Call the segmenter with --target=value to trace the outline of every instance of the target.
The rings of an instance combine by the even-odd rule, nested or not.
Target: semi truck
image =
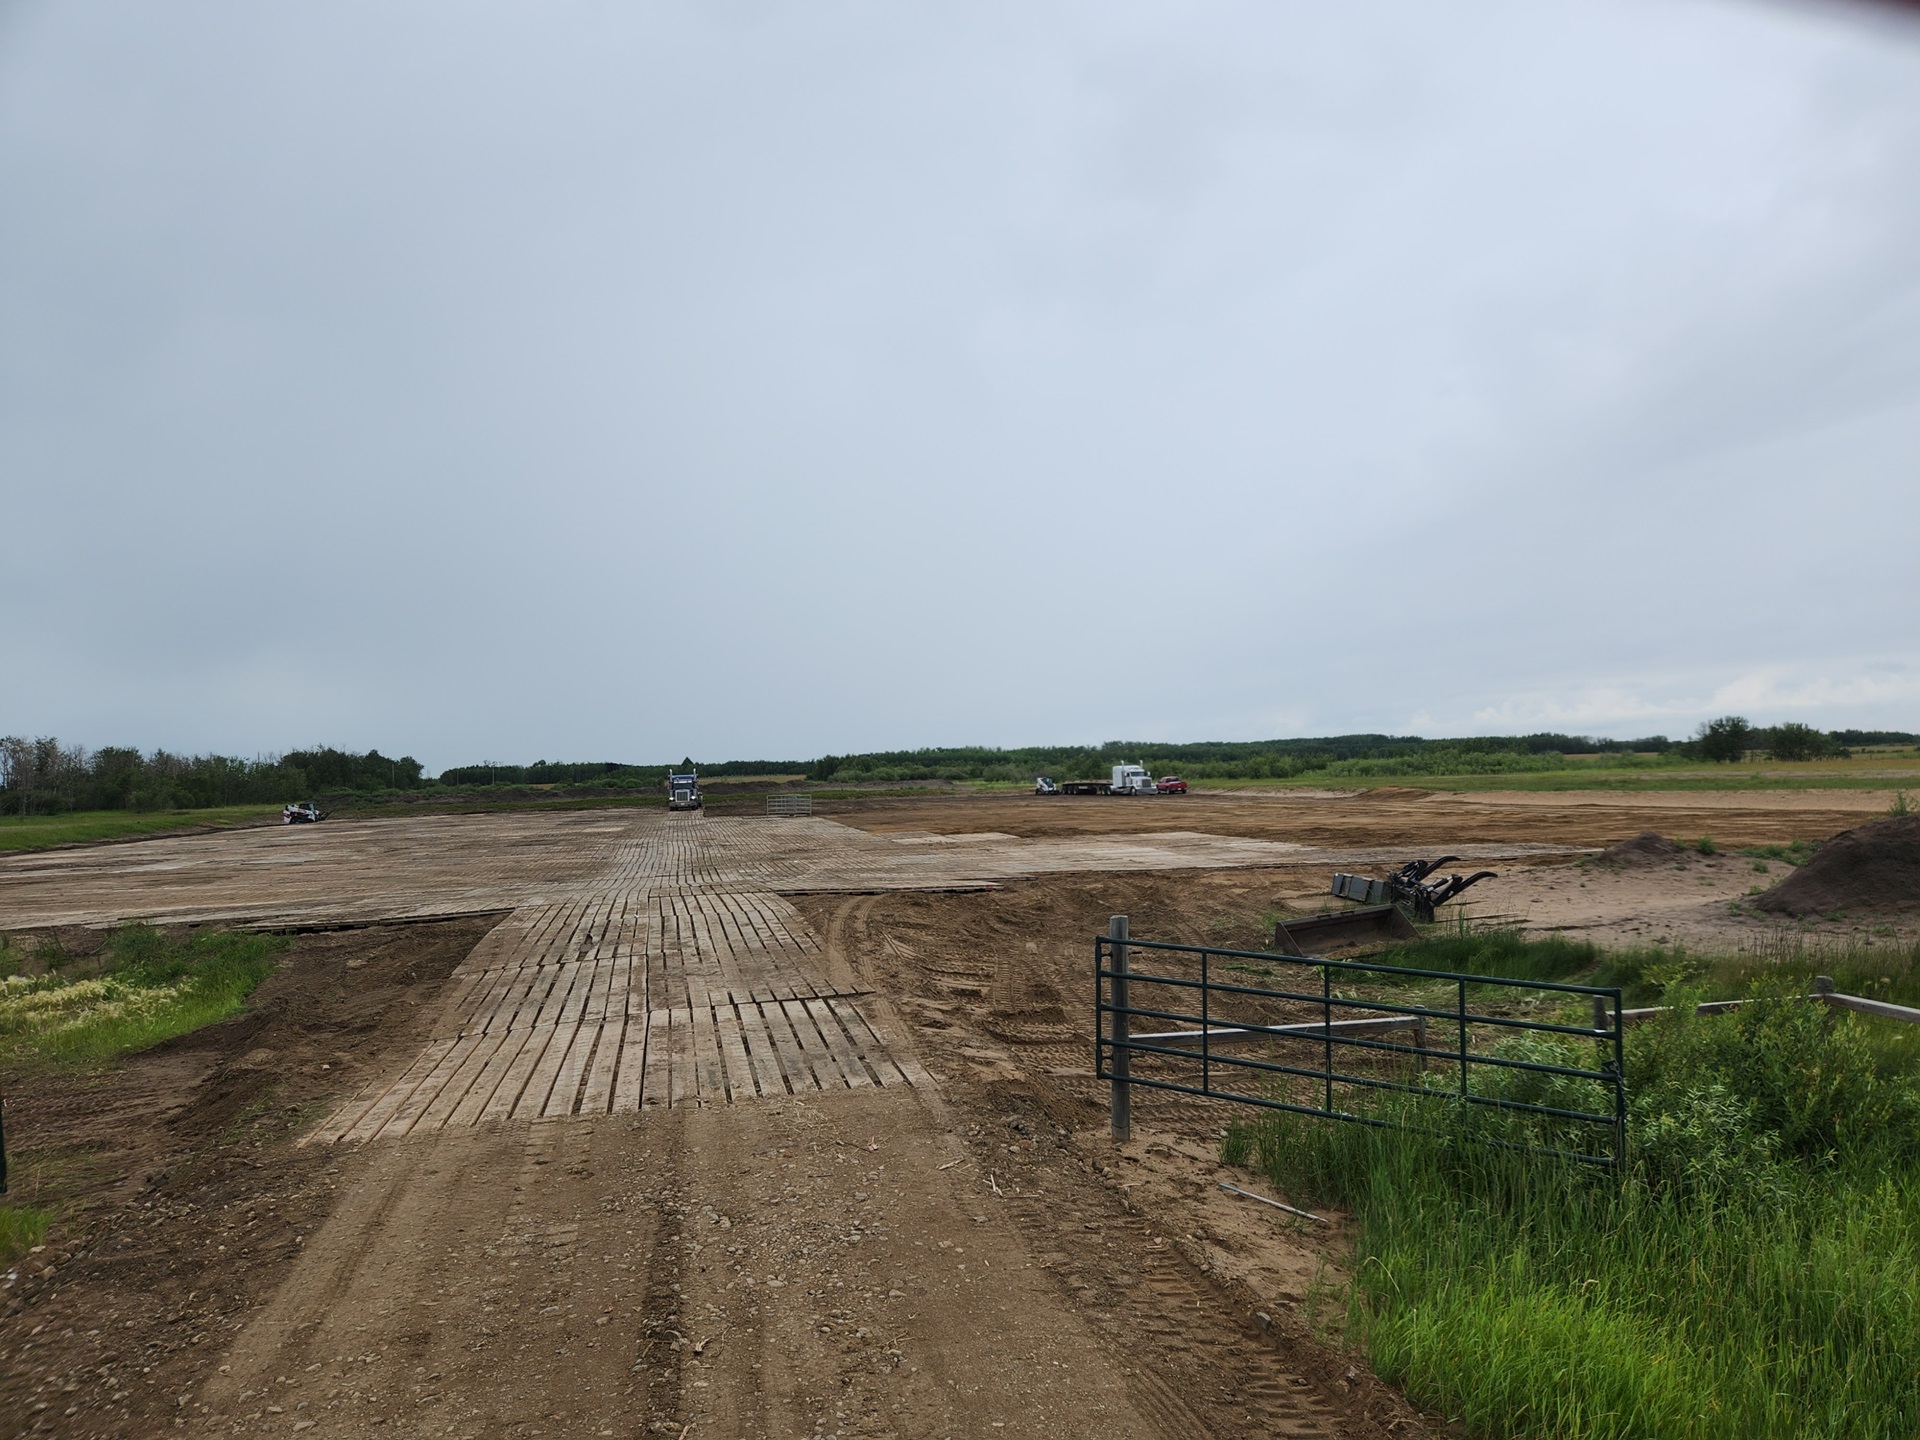
[[[1150,795],[1158,793],[1156,783],[1148,770],[1143,765],[1122,763],[1112,767],[1110,780],[1105,781],[1087,780],[1062,782],[1049,791],[1037,789],[1037,793],[1057,793],[1071,795]]]
[[[703,808],[703,799],[698,787],[697,771],[681,773],[670,773],[667,781],[668,807],[669,811],[699,810]]]

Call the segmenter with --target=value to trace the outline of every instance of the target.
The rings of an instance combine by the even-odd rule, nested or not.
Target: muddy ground
[[[1034,1434],[1372,1436],[1440,1433],[1343,1347],[1330,1295],[1346,1254],[1342,1216],[1306,1223],[1227,1194],[1214,1154],[1223,1113],[1184,1101],[1140,1100],[1131,1145],[1111,1144],[1089,1056],[1090,937],[1123,912],[1139,935],[1258,948],[1272,914],[1319,908],[1318,869],[1038,876],[971,893],[811,894],[794,901],[839,966],[870,988],[938,1082],[937,1088],[479,1128],[417,1144],[300,1145],[316,1119],[428,1033],[442,982],[494,921],[475,918],[304,934],[243,1016],[91,1076],[7,1076],[16,1197],[57,1207],[49,1243],[10,1272],[0,1330],[0,1433],[131,1436],[164,1433],[760,1435]],[[1192,797],[1186,801],[889,800],[837,818],[883,833],[1078,833],[1176,828],[1354,846],[1514,839],[1594,848],[1650,827],[1736,845],[1818,837],[1863,818],[1840,796],[1439,797]],[[1741,894],[1787,867],[1695,853],[1638,870],[1560,863],[1509,868],[1486,907],[1611,941],[1688,937],[1737,944],[1763,922],[1735,912]]]

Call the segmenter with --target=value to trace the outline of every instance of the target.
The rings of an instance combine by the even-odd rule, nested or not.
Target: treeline
[[[1026,782],[1043,773],[1057,779],[1098,778],[1123,761],[1192,779],[1376,778],[1541,772],[1561,768],[1574,756],[1593,766],[1630,768],[1693,761],[1736,762],[1757,757],[1790,762],[1845,756],[1858,747],[1920,745],[1920,734],[1849,729],[1823,731],[1795,722],[1760,728],[1737,715],[1706,722],[1690,739],[1675,741],[1661,734],[1626,741],[1555,733],[1439,739],[1371,734],[1242,742],[1109,742],[1099,746],[951,747],[824,756],[816,760],[741,760],[697,765],[704,779],[778,775],[802,776],[816,783],[850,785],[937,780]],[[416,759],[319,747],[252,759],[108,747],[93,751],[49,739],[0,738],[0,815],[55,814],[78,810],[162,810],[389,792],[432,793],[499,787],[560,787],[566,790],[658,794],[669,772],[696,766],[690,757],[676,764],[537,761],[530,765],[484,764],[453,767],[430,779]]]
[[[1702,724],[1692,739],[1675,747],[1691,758],[1734,764],[1759,754],[1777,761],[1795,762],[1849,756],[1854,748],[1920,745],[1920,736],[1909,732],[1845,730],[1823,732],[1796,721],[1769,727],[1756,727],[1742,716],[1726,716]]]
[[[0,738],[0,814],[24,815],[99,810],[149,811],[298,800],[324,793],[418,789],[422,783],[422,765],[410,756],[391,758],[375,750],[355,755],[324,747],[249,760],[217,755],[180,756],[160,749],[146,754],[131,747],[104,747],[98,750],[63,745],[55,738]]]
[[[1176,772],[1189,779],[1288,778],[1317,775],[1332,779],[1540,772],[1561,768],[1572,757],[1600,767],[1630,768],[1689,760],[1732,761],[1758,756],[1789,762],[1844,756],[1857,747],[1920,744],[1920,736],[1906,732],[1847,730],[1823,732],[1796,722],[1758,728],[1740,717],[1725,717],[1702,725],[1692,738],[1677,741],[1662,734],[1624,740],[1546,732],[1523,735],[1434,739],[1373,734],[1241,742],[1168,743],[1132,741],[1080,747],[955,747],[826,756],[806,767],[810,779],[848,783],[936,780],[1025,781],[1043,773],[1056,779],[1097,777],[1123,761],[1140,763],[1155,773]]]
[[[1175,771],[1190,779],[1233,778],[1292,778],[1306,774],[1357,775],[1495,773],[1556,768],[1566,755],[1663,754],[1675,746],[1665,735],[1626,741],[1543,732],[1521,736],[1428,740],[1422,737],[1369,734],[1243,742],[1108,742],[1097,747],[943,748],[824,757],[807,768],[810,778],[854,783],[937,779],[1022,781],[1043,773],[1057,779],[1096,777],[1120,762],[1138,762],[1157,773]]]
[[[660,790],[670,772],[695,768],[703,778],[778,775],[808,775],[810,762],[753,760],[698,764],[689,758],[672,765],[638,765],[619,762],[560,762],[538,761],[531,765],[483,764],[454,767],[440,772],[437,784],[462,788],[514,785],[553,786],[582,786],[621,789]]]

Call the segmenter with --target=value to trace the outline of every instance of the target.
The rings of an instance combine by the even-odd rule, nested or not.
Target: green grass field
[[[1312,773],[1288,779],[1204,780],[1190,782],[1195,790],[1322,788],[1350,789],[1401,788],[1456,792],[1614,790],[1631,793],[1655,791],[1738,791],[1846,789],[1920,792],[1920,757],[1908,759],[1875,755],[1844,760],[1795,764],[1704,765],[1697,762],[1678,762],[1629,767],[1574,761],[1552,770],[1463,775],[1338,776]]]
[[[261,822],[279,816],[278,805],[245,805],[205,809],[155,812],[113,811],[78,812],[54,816],[0,817],[0,852],[44,849],[56,845],[102,841],[145,836],[212,826],[222,827]]]

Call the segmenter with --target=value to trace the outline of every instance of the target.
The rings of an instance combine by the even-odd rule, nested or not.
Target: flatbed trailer
[[[1065,795],[1090,795],[1097,796],[1126,795],[1152,795],[1157,793],[1157,787],[1151,775],[1144,766],[1124,763],[1112,767],[1111,779],[1105,780],[1078,780],[1062,782],[1050,792]]]

